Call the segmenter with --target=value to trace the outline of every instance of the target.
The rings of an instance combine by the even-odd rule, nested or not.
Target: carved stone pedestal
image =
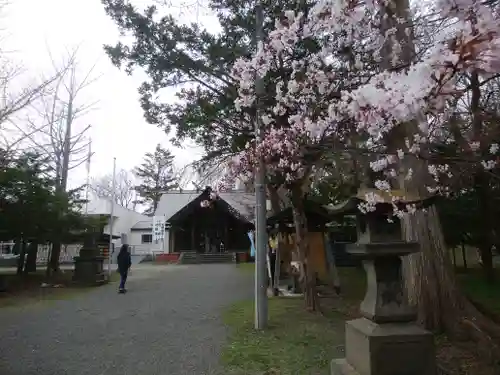
[[[362,258],[367,275],[367,291],[360,308],[363,318],[346,322],[345,358],[332,360],[331,367],[331,375],[436,375],[433,335],[416,324],[416,311],[408,305],[405,295],[402,273],[402,257],[419,250],[416,243],[408,243],[401,240],[400,222],[389,224],[386,217],[374,214],[368,214],[360,220],[358,243],[349,246],[348,252]]]
[[[337,375],[357,375],[435,375],[435,354],[433,338],[431,333],[411,323],[389,323],[381,324],[375,323],[365,318],[360,318],[346,323],[346,358],[333,360],[331,364],[331,373]]]

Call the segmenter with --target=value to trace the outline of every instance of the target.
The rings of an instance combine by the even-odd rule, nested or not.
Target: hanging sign
[[[153,219],[153,227],[152,238],[153,242],[163,241],[165,236],[165,217],[163,216],[154,216]]]

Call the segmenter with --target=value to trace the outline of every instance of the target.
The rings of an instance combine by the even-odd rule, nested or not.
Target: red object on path
[[[165,254],[160,254],[155,257],[155,262],[164,263],[177,263],[178,260],[180,256],[180,253],[163,253]]]

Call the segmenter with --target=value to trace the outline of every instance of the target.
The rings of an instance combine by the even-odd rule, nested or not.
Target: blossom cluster
[[[269,174],[281,177],[285,182],[302,181],[311,170],[311,160],[306,157],[307,151],[321,145],[330,144],[340,151],[352,147],[353,139],[359,140],[362,148],[377,152],[379,156],[369,164],[373,170],[386,172],[387,181],[377,181],[376,188],[389,191],[396,171],[406,155],[421,157],[422,150],[437,139],[437,134],[447,134],[448,103],[462,88],[459,78],[461,74],[475,71],[486,77],[500,73],[500,9],[478,0],[438,0],[427,13],[440,18],[443,28],[432,36],[432,43],[416,56],[413,37],[415,25],[406,11],[387,11],[394,3],[390,0],[320,0],[306,13],[286,11],[251,59],[239,59],[234,66],[233,76],[239,83],[239,96],[234,105],[242,111],[255,107],[257,97],[255,89],[256,75],[266,79],[266,105],[261,118],[263,125],[262,139],[249,143],[244,151],[231,164],[234,175],[251,174],[255,168],[258,157],[264,159]],[[470,145],[477,143],[480,150],[490,150],[491,158],[478,153],[477,163],[488,169],[497,168],[498,145],[487,139],[478,140],[465,134]],[[429,163],[429,172],[436,184],[428,187],[434,192],[439,190],[440,176],[450,177],[450,169],[438,163]],[[402,129],[404,140],[395,147],[389,140],[394,129]],[[413,171],[408,167],[405,178],[412,179]]]

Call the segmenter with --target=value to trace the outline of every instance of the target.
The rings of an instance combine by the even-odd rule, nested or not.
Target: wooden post
[[[224,222],[224,249],[226,252],[230,251],[229,248],[228,231],[229,220],[226,218]]]
[[[169,243],[170,241],[169,248],[169,253],[174,253],[175,251],[175,229],[172,225],[171,230],[171,232],[169,238]]]
[[[204,251],[205,253],[209,253],[210,251],[210,244],[208,232],[209,231],[205,230],[204,235]]]

